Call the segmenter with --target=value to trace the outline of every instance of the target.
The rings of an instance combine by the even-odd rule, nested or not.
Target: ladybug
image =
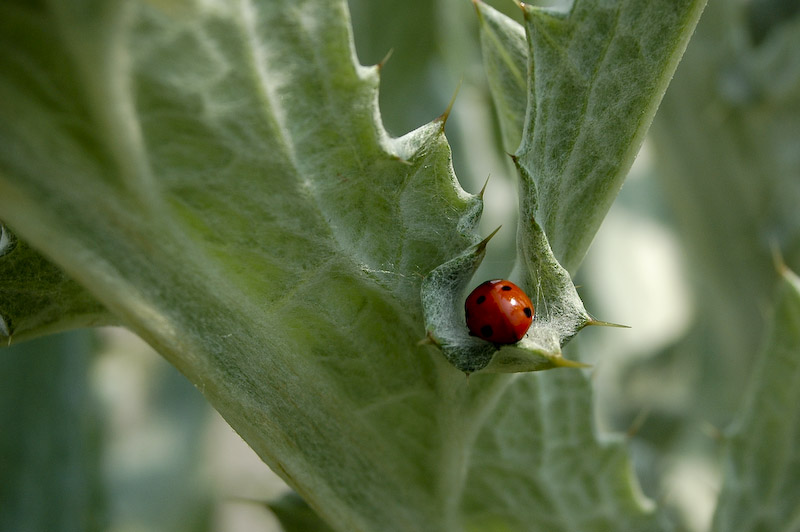
[[[470,293],[465,302],[465,312],[466,322],[471,334],[487,341],[497,344],[512,344],[518,342],[526,333],[533,321],[534,309],[530,300],[523,290],[513,283],[506,280],[490,280],[481,284]]]

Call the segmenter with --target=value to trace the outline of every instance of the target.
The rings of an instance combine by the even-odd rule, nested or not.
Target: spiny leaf
[[[601,6],[589,0],[579,0],[567,14],[525,6],[531,63],[528,67],[519,25],[481,3],[476,3],[481,25],[484,60],[506,140],[521,129],[524,98],[521,72],[529,73],[526,126],[519,157],[514,157],[520,176],[519,260],[528,293],[533,295],[537,316],[523,343],[504,350],[511,356],[493,368],[542,368],[541,356],[560,361],[560,348],[584,326],[602,323],[590,318],[574,288],[563,260],[571,260],[575,269],[623,179],[703,6],[703,1],[685,2],[680,6],[654,1],[645,6],[623,1]],[[486,343],[467,337],[452,318],[445,349],[452,353],[451,358],[472,360],[457,367],[487,367]],[[518,360],[522,344],[537,354],[528,366]],[[548,228],[552,216],[569,213],[569,222]],[[564,256],[564,245],[582,250],[570,258]],[[621,83],[635,79],[636,83],[621,90]],[[657,23],[647,20],[654,15],[664,19]],[[658,29],[658,37],[648,34]]]
[[[356,65],[345,1],[123,3],[98,1],[55,3],[45,14],[23,5],[0,4],[0,206],[0,213],[26,242],[42,250],[119,319],[144,338],[193,382],[245,440],[327,520],[340,530],[449,530],[457,516],[442,511],[458,463],[441,459],[467,426],[442,434],[453,418],[474,419],[470,412],[496,391],[490,379],[470,384],[436,352],[417,346],[424,331],[419,293],[422,276],[478,241],[473,231],[482,203],[456,185],[440,121],[398,139],[388,138],[376,111],[379,68]]]
[[[520,195],[535,194],[538,198],[534,214],[549,240],[556,258],[571,273],[577,269],[595,233],[624,179],[705,4],[705,0],[620,0],[612,2],[593,0],[576,0],[568,13],[528,5],[524,6],[529,64],[512,66],[513,61],[519,61],[519,33],[511,29],[515,23],[480,3],[485,60],[488,71],[502,77],[491,86],[504,131],[517,131],[521,117],[504,111],[528,103],[523,140],[517,151],[519,168],[524,168],[535,184],[535,190],[522,190]],[[529,72],[527,92],[521,94],[516,75],[520,71]]]
[[[467,286],[485,254],[485,248],[497,229],[484,240],[433,270],[424,280],[422,286],[422,300],[429,341],[442,351],[451,364],[468,374],[474,372],[503,373],[544,370],[559,367],[584,367],[584,365],[563,358],[560,347],[589,321],[588,315],[577,313],[583,320],[576,320],[574,324],[567,321],[563,312],[556,312],[555,307],[546,307],[539,311],[525,337],[515,344],[499,346],[468,334],[464,319],[463,295]],[[573,298],[559,307],[558,311],[564,311],[569,304],[576,304],[583,308],[574,291],[569,293]],[[540,272],[540,277],[552,281],[551,272]],[[567,274],[566,281],[572,286]]]
[[[800,471],[800,448],[797,444],[797,432],[800,425],[800,412],[797,407],[800,402],[800,279],[788,269],[784,269],[780,291],[766,344],[753,374],[749,393],[745,405],[737,422],[729,432],[723,484],[712,528],[713,531],[738,532],[768,530],[796,530],[800,524],[800,486],[797,481]]]
[[[528,94],[522,97],[513,72],[524,70],[521,65],[511,68],[503,61],[520,55],[497,47],[519,48],[513,22],[480,3],[486,71],[506,78],[492,85],[504,132],[522,129],[522,117],[503,112],[515,98],[529,100],[522,143],[515,158],[520,176],[519,261],[526,288],[535,301],[540,334],[549,334],[552,343],[561,345],[585,325],[602,324],[588,316],[566,270],[575,270],[612,198],[632,158],[701,11],[703,2],[597,2],[577,0],[569,13],[556,13],[525,6],[530,61]],[[590,385],[580,372],[558,371],[516,377],[500,401],[503,417],[480,434],[473,451],[474,463],[463,500],[466,513],[472,510],[474,530],[660,530],[667,527],[641,498],[622,442],[600,445],[592,430]],[[526,460],[538,466],[519,470],[490,458],[518,448],[511,443],[514,438],[537,441],[527,448]],[[576,174],[575,168],[557,165],[571,160],[584,166],[602,162],[607,165],[588,177]],[[555,224],[552,214],[571,215],[570,224]],[[500,474],[482,477],[477,471],[487,468],[501,468]],[[538,398],[533,401],[516,401],[515,394]],[[631,84],[615,91],[608,88],[624,81]],[[609,116],[628,108],[628,117]],[[632,71],[653,79],[635,80]],[[596,144],[597,137],[608,133],[610,138]],[[606,24],[613,13],[614,31]],[[660,24],[660,35],[649,34]],[[514,431],[502,426],[506,420]]]
[[[479,17],[481,46],[483,54],[483,62],[499,119],[504,148],[509,153],[515,153],[521,141],[527,106],[527,84],[529,79],[527,62],[528,52],[524,29],[520,24],[478,0],[473,0]]]
[[[361,67],[355,62],[345,2],[316,0],[256,2],[167,2],[78,0],[31,6],[21,3],[0,3],[0,204],[2,218],[183,372],[266,462],[296,489],[317,513],[337,530],[463,530],[482,525],[488,515],[503,527],[523,530],[538,522],[554,530],[587,530],[589,525],[568,512],[567,499],[589,517],[606,517],[648,529],[652,518],[638,506],[616,460],[594,444],[578,455],[591,430],[588,384],[580,373],[563,371],[540,388],[530,376],[477,375],[468,381],[436,349],[417,345],[424,332],[421,278],[475,245],[481,199],[464,193],[455,181],[441,121],[394,140],[382,129],[376,107],[379,69]],[[554,338],[559,345],[585,313],[562,283],[565,273],[549,255],[541,254],[526,263],[545,289],[561,293],[541,304],[545,317],[570,304]],[[522,472],[521,490],[512,492],[525,506],[500,491],[509,471]],[[538,225],[526,224],[528,250],[548,248]],[[548,514],[552,493],[560,511]],[[570,452],[557,452],[563,440]],[[596,475],[598,463],[610,467]]]
[[[570,369],[516,375],[498,401],[491,420],[478,435],[471,451],[461,508],[469,532],[501,531],[506,532],[540,531],[557,532],[605,532],[611,530],[646,532],[665,530],[652,504],[644,499],[633,476],[625,442],[620,439],[599,442],[593,430],[591,383],[582,372]]]
[[[468,334],[464,321],[463,295],[467,287],[485,254],[486,246],[496,231],[477,244],[433,270],[423,281],[421,289],[421,296],[426,325],[428,340],[441,350],[450,363],[460,370],[468,374],[483,369],[488,365],[497,349],[490,343]]]
[[[762,301],[777,279],[769,248],[777,244],[791,265],[800,264],[800,162],[794,139],[800,138],[800,38],[800,12],[780,20],[757,46],[743,40],[752,22],[747,11],[773,2],[735,3],[711,3],[665,99],[652,131],[661,189],[676,218],[681,240],[695,268],[693,290],[696,295],[699,320],[692,335],[702,341],[682,344],[676,363],[718,368],[713,373],[700,370],[697,394],[685,400],[699,405],[696,415],[721,421],[731,418],[730,406],[741,399],[741,392],[750,378],[755,353],[763,340],[761,328],[755,325],[764,321],[762,305],[741,305],[741,301]]]

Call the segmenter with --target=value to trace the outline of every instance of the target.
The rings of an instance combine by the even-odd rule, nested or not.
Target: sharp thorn
[[[491,174],[488,174],[484,184],[479,193],[478,196],[481,199],[483,199]]]
[[[389,50],[383,58],[377,65],[378,69],[382,70],[391,57],[393,53],[394,48],[390,48]]]
[[[627,325],[593,319],[586,322],[586,326],[599,326],[619,328],[628,328],[626,329],[632,328]]]
[[[455,102],[463,81],[463,76],[459,81],[448,105],[444,113],[437,118],[437,120],[441,121],[441,128],[443,132],[448,119],[454,106]]]
[[[502,228],[502,224],[501,226],[499,226],[480,242],[478,243],[478,247],[481,248],[485,248],[488,243],[493,236]]]

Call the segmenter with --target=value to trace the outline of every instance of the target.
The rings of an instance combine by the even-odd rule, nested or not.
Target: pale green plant
[[[623,440],[599,442],[593,429],[590,381],[561,350],[584,326],[604,324],[588,313],[571,279],[623,181],[706,2],[699,0],[577,0],[567,12],[523,6],[523,26],[477,2],[484,61],[504,140],[519,173],[518,271],[536,306],[537,317],[526,339],[501,349],[467,335],[459,306],[488,243],[477,232],[483,197],[465,192],[456,180],[444,134],[448,113],[397,139],[384,131],[377,104],[382,65],[363,67],[356,59],[345,1],[165,2],[85,0],[73,2],[5,2],[0,8],[0,218],[4,221],[0,263],[0,330],[9,343],[77,326],[121,324],[141,336],[189,379],[259,455],[336,531],[662,530],[672,527],[658,507],[640,496]],[[773,343],[764,356],[796,347],[796,283],[788,272]],[[287,529],[310,526],[306,508],[274,503],[286,516]]]

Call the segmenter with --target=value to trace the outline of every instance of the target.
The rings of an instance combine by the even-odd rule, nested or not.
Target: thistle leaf
[[[568,12],[524,5],[528,64],[520,64],[521,32],[511,29],[517,24],[482,3],[477,4],[481,17],[482,42],[487,73],[498,77],[491,86],[506,140],[518,130],[523,116],[517,111],[527,102],[522,141],[516,152],[518,165],[531,179],[521,181],[521,198],[535,195],[535,217],[547,236],[556,258],[569,272],[575,273],[601,222],[621,186],[704,7],[706,0],[620,0],[616,1],[576,0]],[[527,92],[521,92],[518,72],[528,72]]]
[[[653,515],[640,506],[619,464],[620,447],[607,448],[592,441],[588,383],[579,371],[564,371],[539,386],[537,377],[482,374],[466,379],[436,347],[419,345],[428,324],[441,322],[426,310],[430,298],[422,293],[423,278],[470,252],[457,271],[473,269],[479,238],[474,231],[483,206],[479,197],[464,193],[454,178],[442,119],[394,139],[383,129],[376,105],[380,68],[360,66],[355,58],[345,2],[316,0],[219,2],[78,0],[46,3],[4,2],[0,11],[0,217],[120,322],[144,338],[194,383],[256,452],[336,530],[468,530],[489,523],[506,529],[591,530],[589,523],[566,511],[568,505],[587,516],[638,524],[636,530],[652,529]],[[530,339],[554,353],[589,319],[566,274],[552,255],[535,197],[524,193],[522,232],[527,285],[543,290],[535,295],[545,329],[533,328]],[[484,370],[536,369],[534,360],[513,347],[498,350]],[[520,507],[500,492],[509,471],[521,471]],[[455,301],[462,277],[457,277],[442,301]],[[548,514],[551,494],[562,507]]]
[[[800,523],[800,487],[796,481],[800,472],[800,449],[797,445],[797,428],[800,424],[800,413],[797,408],[800,396],[800,280],[795,274],[784,268],[780,291],[765,346],[752,377],[751,385],[745,404],[737,421],[729,431],[724,466],[724,481],[712,527],[713,531],[739,532],[763,530],[794,530]]]

